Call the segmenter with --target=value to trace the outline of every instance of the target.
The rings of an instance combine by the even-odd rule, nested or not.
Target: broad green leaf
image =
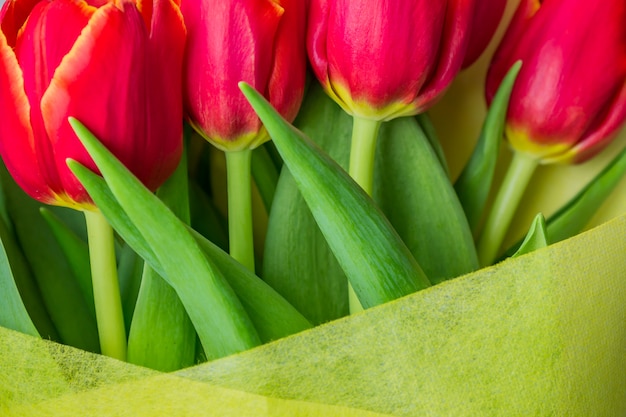
[[[442,164],[445,164],[431,148],[431,143],[414,120],[407,118],[385,123],[380,131],[376,156],[374,198],[431,280],[439,281],[466,273],[477,267],[475,251],[467,223]],[[289,170],[283,168],[277,189],[276,202],[270,214],[266,244],[263,278],[314,323],[322,323],[347,314],[346,278],[330,250],[306,204]],[[312,139],[344,169],[348,167],[352,119],[327,97],[318,84],[311,87],[294,125]]]
[[[169,372],[193,365],[195,361],[196,341],[196,333],[192,323],[174,289],[147,264],[144,264],[142,278],[128,339],[128,362],[165,372]],[[186,158],[184,154],[178,168],[157,192],[158,197],[184,222],[188,223],[190,219],[187,186],[187,167]]]
[[[141,278],[143,274],[143,259],[132,249],[130,245],[126,244],[121,249],[118,258],[118,277],[125,324],[127,334],[129,334],[132,319],[141,283]]]
[[[0,326],[14,330],[37,337],[39,337],[39,333],[32,321],[23,302],[15,281],[14,276],[5,247],[5,238],[8,238],[8,232],[3,219],[0,219],[0,294],[2,294],[2,301],[0,304]],[[36,291],[36,287],[28,290]]]
[[[265,247],[262,278],[316,325],[348,315],[348,305],[347,278],[334,256],[301,194],[289,169],[283,168],[281,172],[275,195],[275,202],[270,212]],[[336,161],[346,169],[348,165],[352,124],[349,116],[330,100],[317,84],[310,88],[294,124],[315,141]]]
[[[427,139],[432,149],[435,153],[442,167],[446,173],[449,178],[450,175],[449,170],[447,162],[444,151],[438,138],[436,130],[429,117],[427,113],[422,113],[415,116],[419,126]]]
[[[3,166],[2,171],[2,182],[7,198],[7,208],[13,222],[16,238],[20,245],[27,263],[32,272],[40,292],[43,303],[62,343],[95,353],[100,351],[96,322],[84,298],[77,280],[54,236],[39,211],[41,204],[28,196],[17,186]]]
[[[447,172],[433,148],[414,118],[407,117],[393,120],[383,125],[380,132],[375,169],[375,184],[373,194],[380,207],[415,257],[433,284],[471,272],[478,269],[478,262],[472,234],[463,210],[451,184]]]
[[[227,222],[220,214],[210,199],[195,181],[190,180],[189,185],[191,222],[192,227],[221,248],[227,251],[228,247]]]
[[[540,212],[534,219],[526,236],[516,253],[511,257],[517,257],[531,252],[538,249],[548,246],[548,237],[545,218]]]
[[[261,338],[265,342],[278,339],[311,328],[311,323],[266,283],[236,261],[217,246],[194,231],[191,231],[206,255],[212,259],[229,280],[230,284],[236,292],[254,324]]]
[[[82,294],[87,305],[95,318],[95,311],[93,289],[89,258],[89,249],[86,241],[82,239],[59,218],[59,217],[46,207],[41,207],[40,212],[47,223],[64,253],[81,290]]]
[[[284,120],[259,93],[245,83],[240,83],[240,87],[263,122],[285,162],[295,179],[321,230],[351,283],[364,308],[372,307],[398,298],[429,286],[430,283],[406,246],[385,217],[371,200],[344,170],[307,137]]]
[[[500,145],[507,113],[509,97],[522,64],[519,60],[511,68],[503,80],[492,102],[482,128],[477,144],[469,161],[461,173],[454,186],[471,228],[475,232],[480,222],[493,180]]]
[[[207,357],[213,359],[251,348],[259,344],[260,340],[250,320],[237,297],[224,278],[222,273],[206,258],[182,222],[134,177],[81,123],[71,118],[70,123],[95,162],[117,200],[150,247],[162,266],[164,273],[182,301],[198,333]],[[70,166],[78,178],[82,180],[85,176],[85,170],[80,164],[70,161]]]
[[[214,244],[206,239],[197,232],[190,230],[196,240],[206,255],[215,262],[237,294],[248,313],[263,341],[268,341],[276,339],[310,328],[310,323],[268,285]],[[80,172],[81,180],[95,202],[114,228],[146,261],[154,269],[174,286],[165,273],[160,261],[119,204],[101,177],[82,167],[76,167]]]
[[[279,173],[265,146],[261,146],[253,150],[252,154],[251,167],[252,174],[255,183],[258,189],[264,205],[267,211],[270,211],[276,190],[276,184],[278,180]]]

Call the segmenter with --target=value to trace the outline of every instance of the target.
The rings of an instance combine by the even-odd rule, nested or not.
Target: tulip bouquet
[[[149,1],[5,0],[0,13],[0,155],[3,161],[0,186],[0,412],[4,415],[345,415],[621,415],[626,412],[626,256],[623,186],[626,157],[619,131],[626,118],[626,2],[613,0],[590,4],[581,0],[432,0],[349,2],[345,0],[155,0]],[[611,198],[617,211],[611,223],[581,234]],[[551,173],[565,173],[574,188],[563,198],[554,195],[566,186]],[[463,82],[478,91],[467,108]],[[536,199],[540,186],[550,198]]]

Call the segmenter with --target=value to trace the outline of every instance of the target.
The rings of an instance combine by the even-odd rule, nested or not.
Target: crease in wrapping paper
[[[424,416],[529,415],[613,416],[626,415],[626,215],[593,230],[556,245],[437,286],[405,298],[247,352],[171,374],[162,374],[0,328],[0,416],[117,415],[121,416],[184,415],[255,416]]]

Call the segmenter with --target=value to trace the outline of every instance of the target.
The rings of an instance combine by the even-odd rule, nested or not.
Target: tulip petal
[[[141,169],[135,172],[148,188],[154,190],[164,182],[176,168],[182,153],[182,132],[183,110],[182,85],[182,67],[186,33],[182,16],[178,7],[173,0],[156,0],[154,4],[150,37],[148,70],[146,77],[150,96],[147,100],[148,110],[148,138],[152,143],[147,146],[144,153],[135,156],[139,158],[132,166]],[[146,164],[142,160],[151,162]]]
[[[23,70],[24,90],[31,104],[30,111],[30,123],[33,131],[34,143],[34,151],[39,161],[41,173],[49,187],[63,200],[64,188],[54,161],[54,150],[48,138],[40,108],[36,103],[40,102],[58,65],[70,49],[91,15],[94,9],[83,3],[77,3],[67,0],[57,0],[53,2],[40,2],[33,9],[16,42],[15,53],[20,66]],[[49,41],[54,38],[54,42]]]
[[[304,0],[281,0],[284,11],[277,30],[276,41],[274,47],[274,65],[267,92],[269,100],[279,113],[291,123],[295,118],[303,98],[307,64],[306,51],[304,47],[306,35],[306,8]]]
[[[5,34],[7,44],[13,48],[15,45],[19,30],[22,28],[32,10],[41,0],[9,0],[4,3],[0,12],[1,30]]]
[[[441,44],[439,48],[439,59],[437,67],[420,93],[420,96],[415,105],[419,112],[425,111],[429,107],[439,98],[452,82],[454,78],[458,73],[461,68],[468,45],[475,1],[463,0],[450,0],[446,12]]]
[[[19,185],[32,197],[43,202],[51,202],[55,199],[53,191],[48,186],[39,168],[39,161],[35,151],[34,137],[30,122],[30,105],[24,90],[24,83],[22,73],[12,49],[8,44],[4,35],[0,33],[0,109],[0,153],[8,170]]]
[[[462,67],[467,68],[475,62],[489,44],[499,24],[504,12],[508,0],[477,0],[473,14],[472,25],[472,29],[470,35],[469,43]]]
[[[134,5],[124,2],[122,11],[110,2],[96,11],[70,51],[62,61],[42,99],[41,106],[47,132],[55,149],[55,160],[64,188],[72,198],[81,201],[88,197],[83,187],[66,166],[66,159],[71,158],[92,169],[97,168],[73,132],[67,120],[68,116],[77,118],[90,128],[123,163],[135,171],[137,163],[149,148],[146,128],[147,94],[146,68],[148,49],[148,33],[141,15]]]
[[[254,134],[260,130],[261,124],[253,110],[238,89],[238,82],[245,81],[266,94],[271,72],[276,33],[284,10],[276,2],[268,0],[244,0],[236,2],[224,2],[220,0],[203,0],[199,1],[184,1],[181,6],[188,32],[185,75],[186,106],[189,117],[197,128],[216,145],[231,149],[229,143],[243,136]]]

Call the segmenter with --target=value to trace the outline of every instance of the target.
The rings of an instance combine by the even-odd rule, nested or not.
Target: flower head
[[[585,2],[577,0],[522,0],[507,32],[492,61],[487,80],[487,98],[492,98],[505,73],[515,61],[522,60],[522,67],[511,95],[505,131],[507,139],[516,150],[530,154],[544,163],[555,162],[581,162],[593,156],[608,144],[626,117],[626,32],[623,27],[626,20],[626,3],[622,0],[607,0],[599,2]]]
[[[269,138],[259,119],[239,89],[238,83],[243,80],[262,93],[285,118],[291,121],[295,118],[303,98],[306,74],[305,29],[305,2],[301,0],[183,0],[181,6],[188,31],[188,42],[185,60],[185,104],[188,120],[201,135],[219,148],[230,151],[255,148]]]
[[[388,120],[398,117],[423,112],[441,96],[461,68],[469,42],[469,34],[474,16],[475,1],[471,0],[379,0],[364,2],[357,2],[349,0],[311,0],[307,44],[309,57],[315,74],[327,93],[347,112],[358,117],[379,120]]]
[[[0,15],[2,30],[0,34],[0,107],[0,154],[16,182],[31,196],[45,203],[88,209],[94,205],[82,186],[67,167],[66,161],[69,157],[96,171],[95,165],[69,125],[67,117],[75,117],[83,123],[141,180],[151,189],[157,188],[176,168],[182,149],[182,104],[181,81],[185,30],[177,5],[170,0],[155,0],[137,5],[129,0],[122,0],[116,3],[63,0],[11,0],[4,4]]]

